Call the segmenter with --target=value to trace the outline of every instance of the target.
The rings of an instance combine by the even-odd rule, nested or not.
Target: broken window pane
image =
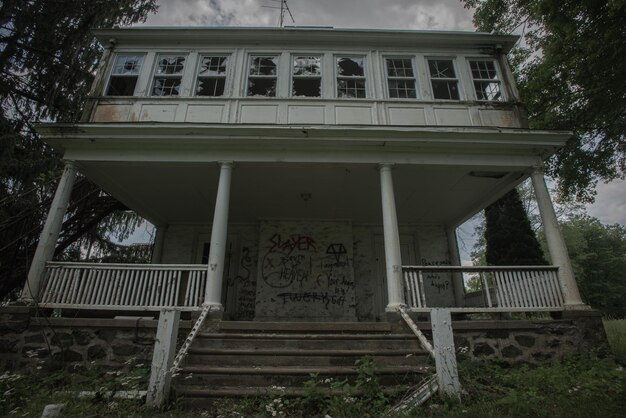
[[[157,63],[156,74],[163,75],[167,74],[172,75],[177,74],[182,74],[184,66],[185,58],[184,56],[160,56]]]
[[[214,56],[209,57],[202,57],[200,64],[200,68],[198,74],[200,76],[225,76],[228,61],[228,57],[220,56],[221,57]]]
[[[293,59],[292,93],[292,96],[321,97],[321,57],[317,56],[298,56]]]
[[[271,97],[276,97],[276,78],[249,78],[248,85],[248,96],[255,96],[257,95]]]
[[[306,57],[295,57],[293,65],[293,76],[321,76],[321,58],[313,56],[308,56]]]
[[[204,56],[199,59],[198,79],[196,89],[196,95],[201,96],[212,96],[212,97],[224,95],[228,57],[226,56]]]
[[[490,60],[478,60],[469,62],[473,80],[477,100],[502,101],[503,97],[497,72],[495,62]]]
[[[208,77],[206,78],[202,78],[198,80],[198,84],[196,94],[199,96],[221,96],[224,94],[225,84],[225,78],[212,78]]]
[[[452,60],[428,60],[428,64],[431,78],[431,82],[434,99],[455,100],[459,100],[460,98],[458,87],[458,81],[455,74],[454,65]]]
[[[250,96],[259,96],[276,97],[277,73],[278,56],[253,56],[250,60],[247,95]]]
[[[139,74],[142,66],[144,57],[141,55],[117,55],[115,59],[106,95],[111,96],[132,96],[134,93]]]
[[[179,95],[180,91],[181,79],[179,78],[155,78],[152,93],[153,96],[174,96]]]
[[[413,71],[411,59],[386,59],[387,64],[388,76],[391,77],[413,77]]]
[[[250,71],[250,75],[265,75],[265,76],[277,74],[277,57],[273,57],[255,57],[251,60]]]
[[[364,76],[364,58],[361,57],[357,58],[343,57],[337,58],[337,72],[339,76]]]
[[[364,67],[365,63],[364,57],[337,57],[337,96],[341,98],[365,98],[366,96]]]

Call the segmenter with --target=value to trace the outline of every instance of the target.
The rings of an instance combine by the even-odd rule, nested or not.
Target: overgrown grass
[[[362,362],[360,380],[350,384],[343,381],[328,382],[313,378],[305,397],[297,399],[280,396],[252,398],[240,400],[226,399],[216,401],[209,410],[186,410],[176,403],[164,410],[153,410],[144,407],[140,401],[110,399],[103,396],[92,399],[78,399],[69,392],[81,390],[126,390],[141,387],[145,382],[146,371],[140,367],[131,368],[129,374],[107,374],[87,368],[77,375],[64,372],[38,375],[4,374],[0,378],[0,416],[39,417],[45,405],[51,403],[67,403],[64,417],[155,417],[322,417],[327,414],[334,418],[370,417],[409,418],[434,417],[551,417],[583,418],[596,417],[608,418],[624,416],[626,409],[626,370],[611,359],[599,360],[584,358],[569,358],[555,364],[539,367],[508,367],[471,362],[461,362],[459,371],[465,392],[462,404],[435,398],[417,410],[405,415],[387,414],[386,409],[395,402],[384,397],[372,373],[374,369],[369,362]],[[329,387],[340,390],[340,394],[332,395],[317,389]]]
[[[626,319],[606,319],[603,321],[608,340],[612,350],[618,361],[624,365],[626,365]]]

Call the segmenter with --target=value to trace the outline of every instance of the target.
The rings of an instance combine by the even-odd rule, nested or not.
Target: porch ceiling
[[[380,183],[378,169],[375,164],[307,164],[285,163],[236,163],[232,179],[230,207],[230,220],[234,222],[254,221],[263,218],[298,219],[350,219],[356,223],[381,223]],[[217,163],[156,163],[80,161],[79,170],[111,194],[154,223],[209,223],[212,219],[219,172]],[[456,224],[465,219],[515,185],[524,176],[517,168],[488,166],[488,172],[480,172],[480,167],[430,165],[395,165],[393,174],[399,223],[435,223]],[[497,173],[507,174],[498,179]]]

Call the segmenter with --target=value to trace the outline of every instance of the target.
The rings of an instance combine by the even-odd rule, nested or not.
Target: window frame
[[[368,54],[348,53],[344,54],[340,53],[335,53],[333,56],[334,78],[334,97],[338,99],[353,100],[361,100],[369,98],[369,89],[367,84],[369,79],[368,75],[367,64]],[[340,76],[338,69],[338,60],[341,58],[363,58],[363,76]],[[343,97],[339,95],[339,83],[340,79],[349,80],[363,80],[363,85],[365,96],[363,97],[357,97],[351,96]]]
[[[505,90],[501,76],[502,72],[499,66],[498,60],[490,57],[468,57],[466,58],[469,75],[475,100],[482,102],[504,102],[507,98]],[[472,61],[492,62],[494,64],[494,68],[496,72],[496,80],[490,79],[476,79],[473,74],[471,64]],[[500,99],[495,100],[491,99],[480,99],[476,90],[475,82],[495,82],[499,85]]]
[[[431,96],[434,101],[456,102],[464,100],[464,96],[462,90],[461,78],[456,61],[457,57],[448,55],[444,56],[434,56],[430,55],[424,57],[426,67],[426,71],[429,81]],[[433,84],[433,80],[444,81],[455,81],[458,93],[458,99],[451,98],[447,99],[435,97],[435,90]],[[454,78],[444,77],[439,77],[433,78],[433,77],[430,71],[430,61],[451,61],[455,77]]]
[[[385,98],[392,100],[417,100],[421,99],[418,87],[419,87],[417,66],[415,56],[411,55],[382,55],[382,68],[385,81],[385,89],[387,97]],[[390,76],[388,71],[387,60],[394,60],[392,59],[408,60],[410,61],[411,67],[413,73],[413,77],[404,77]],[[392,97],[389,82],[391,80],[413,80],[413,88],[415,93],[415,97]]]
[[[308,53],[289,53],[290,64],[289,97],[299,99],[310,99],[312,100],[322,98],[324,97],[324,78],[325,54],[318,52]],[[320,59],[319,71],[319,75],[315,76],[305,75],[294,75],[295,61],[297,57],[316,57]],[[298,79],[319,79],[320,85],[320,91],[318,96],[303,96],[294,94],[294,81]]]
[[[281,66],[281,52],[270,52],[266,53],[262,52],[252,52],[248,53],[246,70],[245,71],[244,97],[249,98],[274,98],[278,97],[279,93],[280,68]],[[274,96],[262,95],[249,95],[250,79],[275,79]],[[251,74],[251,66],[254,58],[274,58],[276,61],[276,74],[272,75],[255,75]]]
[[[196,68],[194,75],[194,80],[192,92],[192,97],[197,97],[208,98],[213,97],[222,98],[228,96],[229,82],[233,59],[233,54],[229,52],[199,52],[197,56]],[[205,76],[200,75],[202,60],[207,57],[211,57],[226,58],[227,60],[226,68],[223,75],[217,76],[213,75]],[[224,90],[222,96],[208,95],[198,95],[198,89],[201,79],[224,79]]]
[[[172,52],[159,52],[155,53],[154,62],[149,86],[148,95],[150,97],[182,97],[183,80],[189,60],[190,55],[188,52],[174,51]],[[184,57],[185,59],[182,70],[177,74],[157,74],[157,69],[159,65],[159,61],[163,56],[180,57]],[[175,95],[170,94],[168,95],[157,95],[153,94],[155,86],[154,84],[157,78],[166,79],[180,79],[179,92]]]
[[[102,94],[103,97],[131,97],[136,96],[139,82],[147,60],[147,53],[144,51],[139,52],[129,51],[125,51],[121,52],[116,52],[113,54],[107,78]],[[122,56],[134,56],[141,57],[141,62],[139,70],[136,74],[131,75],[119,74],[113,74],[116,66],[117,58]],[[113,77],[120,77],[125,78],[136,77],[135,86],[131,95],[109,95],[108,91],[110,88]]]

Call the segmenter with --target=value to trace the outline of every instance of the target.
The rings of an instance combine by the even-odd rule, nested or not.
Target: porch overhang
[[[381,218],[378,164],[393,164],[399,223],[434,223],[456,226],[526,178],[531,169],[562,146],[571,135],[567,132],[488,128],[453,127],[359,126],[299,126],[160,123],[91,123],[82,125],[40,124],[38,130],[46,141],[64,154],[64,158],[75,161],[80,171],[112,195],[154,223],[209,223],[214,208],[218,174],[217,161],[234,161],[230,221],[243,222],[265,218],[304,219],[349,219],[361,223],[379,223]]]

